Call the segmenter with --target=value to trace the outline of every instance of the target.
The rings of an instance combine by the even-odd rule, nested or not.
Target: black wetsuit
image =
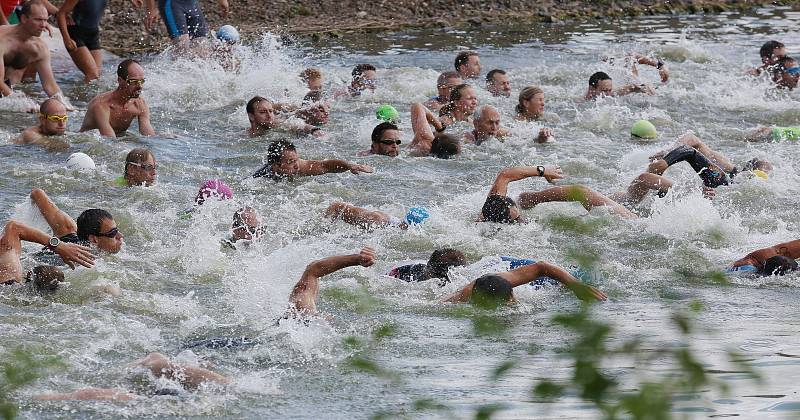
[[[714,164],[704,155],[695,149],[687,145],[683,145],[673,150],[663,157],[669,166],[681,161],[685,161],[689,163],[707,187],[714,188],[723,185],[729,185],[732,179],[738,171],[735,169],[729,173],[722,172],[718,166]]]
[[[86,47],[90,50],[96,50],[100,49],[99,25],[107,5],[107,0],[80,0],[76,5],[72,13],[72,17],[75,23],[67,28],[70,36],[75,42],[78,47]]]

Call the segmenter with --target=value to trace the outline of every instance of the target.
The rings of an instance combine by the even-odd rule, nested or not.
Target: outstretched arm
[[[591,286],[585,285],[573,277],[567,272],[561,268],[552,264],[545,262],[537,262],[537,263],[521,267],[504,273],[498,274],[508,281],[514,287],[526,284],[532,282],[541,277],[548,277],[556,280],[568,288],[581,300],[607,300],[607,295]]]
[[[505,168],[499,172],[490,190],[489,195],[496,195],[507,196],[507,187],[510,182],[516,181],[535,176],[541,176],[551,183],[555,180],[564,178],[560,166],[556,166],[536,167],[517,167]],[[543,172],[539,170],[543,168]]]
[[[132,364],[134,366],[142,366],[150,370],[155,377],[165,377],[172,380],[177,380],[184,386],[195,388],[206,382],[210,382],[224,385],[230,383],[229,379],[222,375],[200,367],[186,366],[175,363],[171,361],[165,356],[159,353],[153,352],[143,359],[137,361]]]
[[[613,213],[625,218],[636,218],[637,216],[632,213],[623,206],[607,197],[583,185],[569,185],[571,186],[555,187],[537,192],[525,192],[520,194],[518,201],[519,206],[524,209],[531,208],[539,204],[547,202],[579,202],[588,211],[597,206],[608,206]]]
[[[384,227],[388,225],[389,221],[389,217],[386,213],[379,211],[373,211],[355,206],[347,203],[337,201],[333,203],[326,209],[325,216],[333,219],[340,218],[346,223],[364,228]]]
[[[325,160],[304,160],[300,162],[300,168],[299,173],[306,176],[315,175],[320,175],[328,173],[339,173],[349,171],[355,174],[362,172],[367,173],[373,172],[373,169],[367,165],[362,165],[336,159],[327,159]]]
[[[30,198],[37,207],[52,230],[55,236],[60,238],[68,234],[77,232],[77,226],[74,220],[67,214],[61,210],[49,199],[44,190],[36,188],[32,190],[30,194]]]
[[[89,247],[71,243],[67,243],[62,241],[53,251],[58,254],[67,265],[74,269],[76,263],[88,268],[94,265],[94,257]],[[38,243],[45,246],[49,245],[50,236],[44,232],[40,230],[15,221],[11,221],[6,224],[4,236],[9,235],[13,238],[15,237],[21,240]]]
[[[300,280],[294,287],[289,297],[289,305],[299,312],[316,313],[316,300],[319,289],[319,280],[320,278],[344,268],[357,265],[368,267],[374,263],[375,257],[374,252],[370,247],[365,247],[357,254],[334,256],[315,261],[309,264],[306,268]]]
[[[773,246],[760,249],[751,252],[742,258],[733,263],[731,267],[736,267],[744,265],[755,265],[762,267],[767,259],[777,255],[783,256],[794,259],[800,258],[800,239],[777,244]]]

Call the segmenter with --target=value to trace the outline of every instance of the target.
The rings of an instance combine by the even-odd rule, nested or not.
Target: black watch
[[[440,133],[446,130],[447,126],[446,124],[442,123],[442,128],[440,129],[436,128],[436,132],[439,132]]]
[[[660,70],[664,65],[664,62],[659,59],[657,61],[656,69]]]
[[[545,167],[540,165],[536,167],[536,168],[540,177],[543,177],[545,173]]]
[[[54,236],[55,237],[51,237],[48,241],[48,247],[52,248],[50,249],[54,249],[56,248],[60,245],[61,241],[59,238]]]

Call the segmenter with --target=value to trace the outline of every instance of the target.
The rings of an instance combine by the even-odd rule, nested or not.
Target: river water
[[[144,58],[147,81],[144,92],[158,136],[109,140],[90,133],[68,134],[73,150],[91,154],[99,168],[90,175],[62,169],[67,154],[13,145],[10,139],[35,121],[32,115],[10,111],[20,104],[5,102],[0,113],[0,215],[47,228],[26,197],[32,188],[44,188],[59,206],[75,217],[89,206],[110,209],[126,239],[121,253],[102,256],[95,268],[66,273],[69,286],[50,297],[35,296],[23,286],[0,289],[1,347],[38,346],[61,357],[67,366],[16,394],[26,418],[192,417],[217,418],[365,418],[382,412],[411,417],[472,416],[481,404],[502,404],[499,418],[596,417],[598,412],[573,394],[554,402],[536,402],[529,391],[539,378],[567,379],[571,363],[558,352],[572,336],[549,322],[553,315],[578,308],[574,297],[560,289],[518,289],[520,305],[498,312],[508,329],[502,334],[477,334],[470,316],[438,301],[493,265],[491,261],[454,272],[454,282],[442,289],[431,283],[406,284],[381,276],[399,260],[425,259],[435,247],[457,247],[475,262],[486,256],[511,255],[570,265],[586,254],[596,256],[597,284],[611,299],[594,309],[597,318],[615,325],[615,343],[639,337],[646,343],[642,352],[685,345],[670,323],[671,315],[697,300],[704,305],[691,344],[713,378],[731,387],[727,396],[712,388],[677,399],[674,415],[762,418],[798,415],[800,363],[797,275],[716,283],[701,273],[721,268],[751,250],[798,237],[796,143],[745,144],[743,134],[759,125],[800,125],[799,92],[776,91],[767,80],[742,76],[746,69],[758,63],[758,47],[768,39],[783,40],[791,55],[800,55],[800,10],[769,8],[745,14],[657,17],[563,25],[407,31],[383,34],[345,34],[336,39],[286,41],[267,35],[242,50],[242,71],[230,74],[213,64],[158,56]],[[696,176],[686,167],[669,171],[677,186],[667,198],[644,200],[639,220],[621,220],[600,209],[588,214],[577,204],[548,204],[524,212],[531,224],[499,228],[473,222],[497,170],[512,165],[561,164],[568,183],[582,183],[606,194],[621,190],[645,168],[648,155],[666,147],[688,129],[739,163],[760,156],[776,165],[770,180],[751,179],[719,190],[714,201],[702,199]],[[505,141],[466,147],[458,159],[354,157],[368,146],[376,105],[390,102],[401,111],[404,147],[410,140],[409,104],[433,96],[437,72],[451,68],[454,51],[467,48],[479,51],[485,72],[498,66],[510,72],[512,100],[493,98],[479,88],[480,103],[496,104],[513,135]],[[296,103],[306,93],[296,76],[307,65],[322,68],[328,89],[344,84],[354,63],[375,63],[381,83],[375,93],[337,102],[323,140],[277,134],[255,139],[246,138],[244,103],[256,94]],[[30,402],[31,395],[91,386],[147,391],[153,381],[124,365],[154,350],[189,364],[206,363],[234,379],[234,385],[175,396],[141,398],[130,403]],[[318,305],[331,318],[306,324],[273,322],[285,309],[288,293],[309,261],[330,255],[355,252],[364,245],[374,247],[379,258],[372,268],[350,268],[324,279]],[[604,69],[619,83],[628,78],[626,69],[601,61],[604,56],[622,57],[628,51],[658,54],[670,66],[672,79],[652,97],[637,95],[585,104],[578,101],[592,72]],[[281,183],[250,179],[272,139],[292,137],[304,158],[343,158],[375,166],[374,175],[335,174]],[[336,199],[402,216],[408,207],[422,203],[431,209],[432,218],[419,228],[368,232],[322,219],[324,208]],[[62,50],[53,53],[57,79],[79,110],[71,115],[69,130],[76,133],[90,98],[115,86],[115,58],[110,58],[100,82],[85,86]],[[233,210],[244,204],[257,208],[268,231],[267,238],[234,253],[220,250]],[[515,123],[511,118],[517,92],[530,83],[544,88],[548,115],[542,125],[554,129],[556,142],[540,145],[531,142],[541,123]],[[158,183],[150,188],[121,188],[113,185],[128,149],[152,148],[159,162]],[[234,188],[235,200],[207,204],[189,220],[180,218],[203,179],[221,178]],[[607,368],[630,390],[640,380],[674,374],[675,365],[661,357],[639,369],[614,361]],[[259,343],[246,349],[185,349],[188,342],[213,336],[250,337]],[[634,143],[627,134],[632,122],[644,117],[654,121],[661,135],[656,141]],[[738,351],[764,378],[759,384],[732,370],[727,351]],[[90,291],[95,284],[119,284],[123,295],[113,298]],[[512,183],[511,193],[546,187],[540,179]],[[510,359],[517,365],[496,383],[490,378],[495,367]],[[416,411],[416,400],[434,400],[448,410]],[[361,358],[376,362],[379,375],[352,367]],[[653,70],[641,67],[641,81],[658,83]],[[389,325],[395,332],[379,340],[371,337]]]

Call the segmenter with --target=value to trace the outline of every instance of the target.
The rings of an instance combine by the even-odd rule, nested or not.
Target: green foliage
[[[333,287],[325,289],[320,293],[324,294],[326,301],[331,301],[341,306],[360,314],[372,312],[383,306],[383,302],[379,299],[374,297],[364,286],[358,289],[350,289]]]
[[[556,215],[557,216],[548,217],[545,221],[548,226],[554,230],[575,233],[588,236],[592,236],[609,223],[608,221],[598,218],[574,217],[570,216]]]
[[[17,404],[10,399],[15,391],[35,381],[52,369],[65,366],[58,357],[46,354],[40,349],[17,347],[0,356],[0,416],[7,420],[16,418],[17,412]]]

